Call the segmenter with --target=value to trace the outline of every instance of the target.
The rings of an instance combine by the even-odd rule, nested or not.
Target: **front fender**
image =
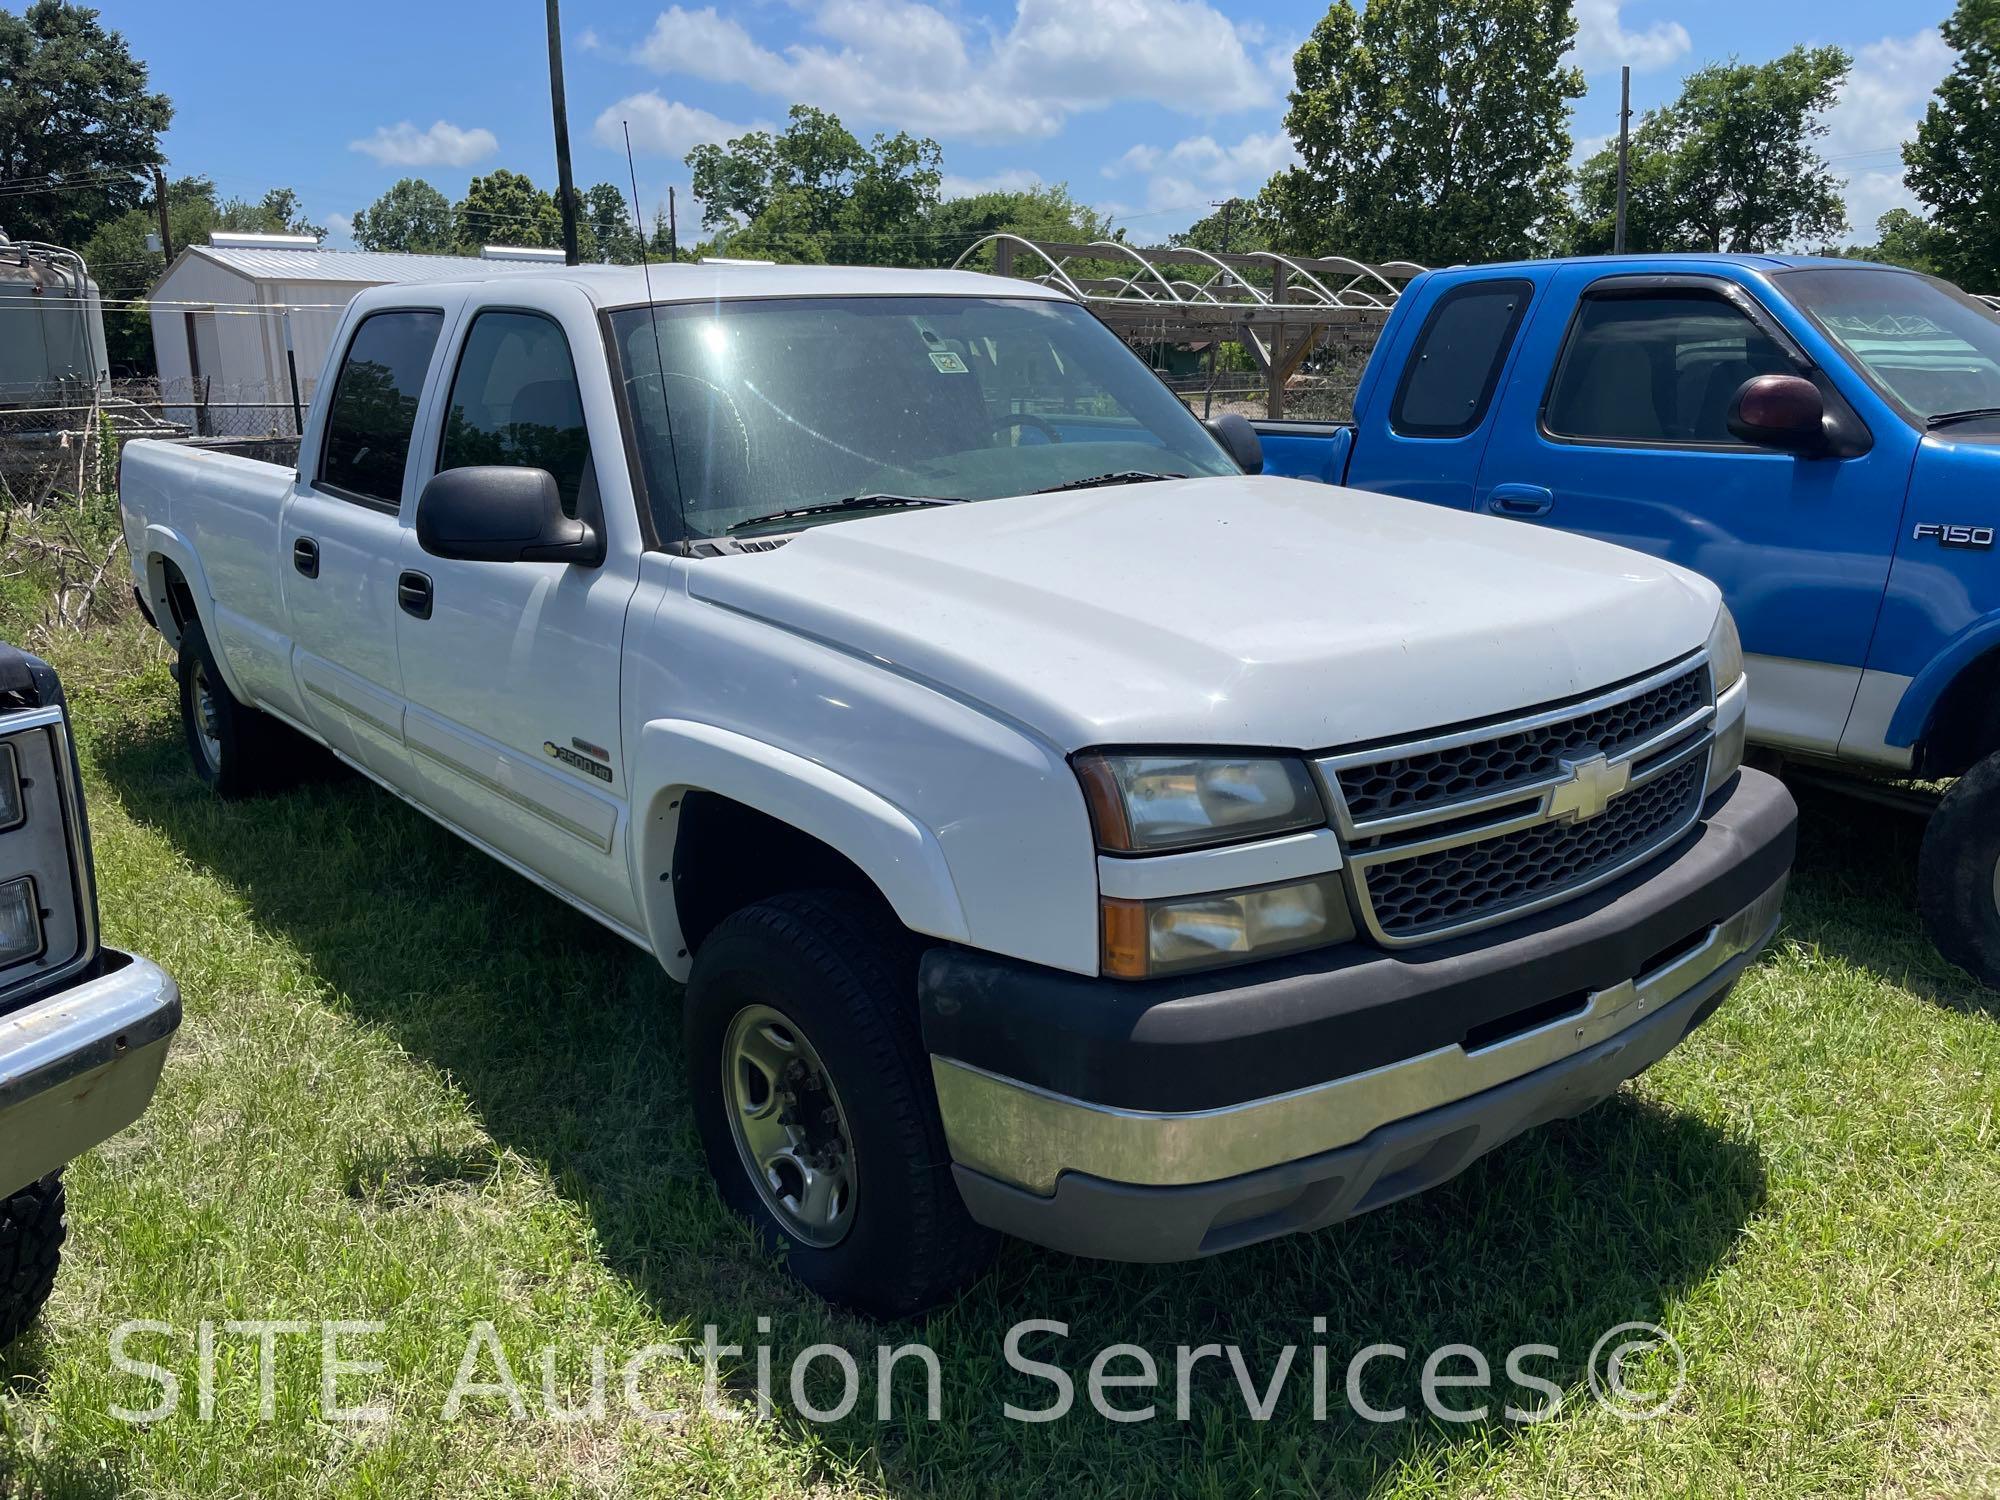
[[[1994,612],[1963,628],[1917,675],[1899,701],[1885,736],[1886,744],[1901,748],[1912,747],[1923,733],[1943,695],[1961,672],[1975,661],[2000,647],[2000,612]]]
[[[852,861],[874,883],[907,928],[947,941],[967,941],[967,923],[945,856],[931,832],[878,794],[822,765],[732,731],[693,721],[663,718],[643,725],[631,774],[634,787],[655,788],[644,808],[639,837],[632,841],[635,888],[647,893],[646,918],[655,952],[674,978],[685,978],[688,961],[671,887],[647,876],[670,868],[684,794],[692,790],[712,792],[751,807],[822,841]]]

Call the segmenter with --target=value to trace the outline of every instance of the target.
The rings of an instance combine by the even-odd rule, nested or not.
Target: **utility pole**
[[[1621,68],[1621,100],[1616,182],[1616,201],[1613,251],[1618,255],[1626,252],[1626,235],[1630,102],[1630,66]]]
[[[159,228],[159,234],[164,261],[170,265],[175,255],[171,237],[166,179],[162,168],[155,166],[153,172]]]
[[[580,260],[564,86],[559,13],[559,0],[547,0],[547,25],[553,118],[566,265],[577,266]]]
[[[669,185],[668,224],[670,261],[674,263],[678,262],[677,218],[676,195],[674,185]]]
[[[1220,338],[1212,336],[1208,353],[1202,418],[1205,423],[1210,416],[1215,378],[1216,359]],[[1211,201],[1210,207],[1219,207],[1222,211],[1221,240],[1221,253],[1225,255],[1229,252],[1234,204],[1237,200],[1233,198],[1219,202]]]

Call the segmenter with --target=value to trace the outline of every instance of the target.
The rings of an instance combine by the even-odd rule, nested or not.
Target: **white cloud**
[[[353,221],[350,215],[337,212],[326,214],[327,241],[333,245],[351,244],[353,236]]]
[[[660,13],[634,57],[656,70],[747,87],[774,98],[816,104],[858,123],[884,123],[945,138],[1000,140],[1053,136],[1071,115],[1123,101],[1146,101],[1200,116],[1274,104],[1273,80],[1247,50],[1245,34],[1204,0],[1101,0],[1086,6],[1070,0],[1020,0],[1005,31],[977,29],[925,0],[801,0],[810,7],[807,26],[816,39],[775,50],[758,42],[740,22],[711,6],[692,10],[677,4]]]
[[[1628,65],[1641,72],[1666,67],[1690,51],[1691,40],[1684,26],[1676,21],[1658,21],[1642,30],[1626,29],[1621,16],[1621,0],[1575,0],[1574,10],[1578,31],[1571,55],[1576,64],[1586,69]]]
[[[1293,141],[1282,128],[1266,133],[1252,132],[1233,144],[1225,145],[1206,134],[1181,140],[1168,148],[1138,143],[1102,169],[1105,177],[1145,176],[1148,217],[1180,211],[1188,221],[1203,215],[1213,199],[1253,195],[1273,174],[1299,160]]]
[[[629,122],[633,151],[681,157],[698,144],[721,143],[752,128],[727,122],[705,110],[676,101],[667,100],[654,90],[620,99],[603,111],[594,123],[593,136],[601,144],[621,152],[624,147],[624,124]]]
[[[484,128],[463,129],[441,119],[422,131],[408,121],[378,128],[371,137],[350,142],[349,149],[367,154],[385,166],[439,166],[468,167],[492,155],[499,148],[495,134]]]
[[[941,196],[946,199],[969,197],[991,192],[1014,192],[1025,191],[1043,186],[1044,180],[1039,173],[1025,168],[1010,168],[980,177],[969,177],[946,173],[941,180]]]
[[[1904,37],[1886,37],[1857,49],[1853,68],[1825,122],[1829,130],[1819,145],[1836,174],[1845,178],[1850,242],[1872,242],[1876,220],[1891,208],[1917,206],[1904,181],[1900,146],[1914,136],[1916,125],[1932,92],[1953,65],[1954,53],[1935,27]]]

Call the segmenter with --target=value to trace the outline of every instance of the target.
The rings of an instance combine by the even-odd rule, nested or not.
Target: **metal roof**
[[[186,255],[199,256],[257,281],[352,283],[364,285],[397,284],[450,280],[483,280],[496,275],[549,271],[546,263],[416,253],[313,249],[258,249],[197,245],[187,247]]]

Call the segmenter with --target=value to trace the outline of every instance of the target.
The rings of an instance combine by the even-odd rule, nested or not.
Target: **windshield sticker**
[[[956,353],[947,351],[943,352],[933,351],[928,357],[940,373],[968,373],[968,368],[964,360]]]

